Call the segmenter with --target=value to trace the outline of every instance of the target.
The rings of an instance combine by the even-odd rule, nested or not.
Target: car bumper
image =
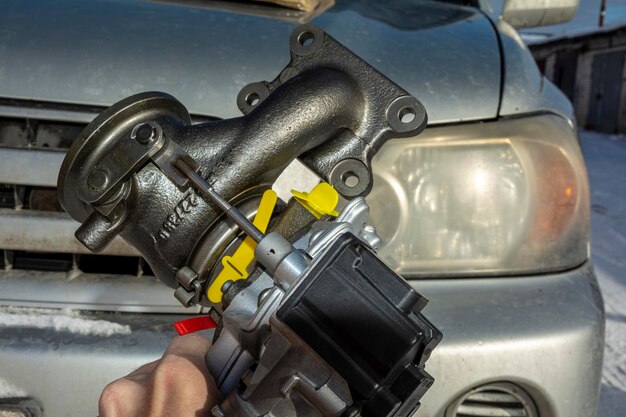
[[[604,311],[602,298],[592,268],[587,265],[571,271],[557,274],[524,277],[489,279],[461,279],[454,281],[414,281],[413,286],[431,300],[423,313],[443,332],[443,339],[425,366],[435,379],[435,383],[425,396],[418,416],[443,416],[450,403],[474,387],[491,382],[508,381],[522,387],[533,399],[541,416],[562,417],[591,417],[596,415],[601,375],[604,344]]]
[[[434,386],[427,392],[417,416],[440,417],[455,399],[476,386],[495,381],[513,382],[527,391],[536,403],[541,416],[566,417],[593,417],[597,406],[604,341],[604,318],[603,303],[592,269],[587,265],[571,271],[557,274],[526,277],[412,281],[412,285],[431,300],[424,313],[444,334],[444,340],[435,350],[427,364],[427,369],[436,379]],[[107,383],[160,356],[174,334],[171,324],[182,316],[145,314],[98,314],[97,319],[123,325],[129,332],[120,332],[105,336],[101,334],[79,334],[76,329],[54,326],[42,330],[27,326],[0,328],[0,387],[8,385],[14,390],[38,401],[47,417],[97,415],[97,403],[100,392]]]

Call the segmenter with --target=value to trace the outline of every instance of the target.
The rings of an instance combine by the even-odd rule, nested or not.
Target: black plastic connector
[[[441,338],[441,334],[420,312],[428,301],[412,289],[405,281],[388,267],[359,239],[351,234],[344,234],[310,268],[299,287],[291,294],[277,313],[277,317],[290,327],[349,383],[355,406],[359,408],[363,417],[408,417],[418,408],[420,399],[433,382],[433,378],[424,371],[424,363]]]

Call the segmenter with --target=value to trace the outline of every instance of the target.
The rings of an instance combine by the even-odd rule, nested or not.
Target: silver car
[[[197,121],[238,116],[235,96],[248,82],[272,78],[288,61],[286,38],[298,22],[312,21],[423,102],[429,114],[429,127],[419,138],[389,141],[374,159],[375,186],[368,199],[375,224],[385,243],[379,255],[431,301],[424,314],[445,334],[427,366],[436,381],[416,415],[436,417],[470,416],[589,417],[596,415],[604,339],[604,308],[589,257],[589,187],[570,102],[540,73],[515,28],[559,22],[572,17],[577,5],[569,0],[508,0],[500,20],[483,1],[371,0],[339,0],[310,14],[254,2],[148,0],[58,1],[0,1],[0,416],[83,416],[96,414],[99,394],[106,383],[159,356],[174,334],[172,323],[198,311],[183,310],[169,290],[155,279],[148,265],[123,240],[116,240],[100,255],[91,254],[72,236],[78,225],[61,211],[56,196],[56,179],[64,153],[83,126],[107,106],[134,93],[152,90],[168,92],[185,104]]]

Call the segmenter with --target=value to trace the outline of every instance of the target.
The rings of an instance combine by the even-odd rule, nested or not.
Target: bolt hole
[[[252,107],[258,104],[260,100],[260,95],[255,92],[248,94],[246,98],[246,103],[250,106]]]
[[[411,122],[415,119],[416,115],[415,111],[413,108],[407,107],[403,107],[398,113],[398,117],[401,122],[406,124]]]
[[[275,254],[275,250],[274,249],[270,249],[270,251],[268,251],[272,254]]]
[[[359,178],[355,173],[351,171],[348,171],[343,174],[341,178],[343,182],[347,187],[352,188],[356,187],[359,183],[360,182]]]
[[[302,33],[298,36],[298,41],[301,46],[306,47],[307,47],[313,44],[314,40],[315,37],[314,37],[313,33],[307,31]]]

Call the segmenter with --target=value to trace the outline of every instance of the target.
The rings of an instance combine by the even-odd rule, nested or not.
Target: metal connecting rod
[[[209,183],[205,180],[195,171],[191,168],[181,159],[176,161],[175,166],[184,176],[188,178],[195,188],[204,196],[219,207],[229,217],[249,236],[257,243],[261,241],[265,236],[257,227],[244,216],[241,212],[231,205],[214,190]]]

